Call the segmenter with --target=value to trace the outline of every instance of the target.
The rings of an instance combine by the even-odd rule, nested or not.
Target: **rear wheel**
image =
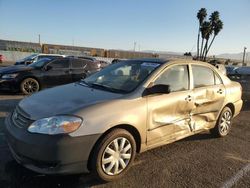
[[[40,87],[38,81],[33,78],[28,78],[24,79],[21,83],[20,88],[22,93],[26,95],[29,95],[39,91]]]
[[[228,135],[231,129],[232,119],[233,114],[232,113],[231,109],[229,107],[225,107],[222,111],[217,121],[217,123],[215,127],[211,130],[214,135],[218,137],[223,137]]]
[[[95,148],[92,156],[91,167],[91,172],[100,179],[106,181],[112,181],[121,177],[125,174],[130,167],[134,159],[136,151],[136,144],[134,139],[132,135],[127,131],[123,129],[115,129],[106,135],[99,143]]]

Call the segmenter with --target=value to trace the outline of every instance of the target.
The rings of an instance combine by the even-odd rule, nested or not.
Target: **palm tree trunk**
[[[202,52],[203,48],[204,38],[202,38],[202,41],[200,51],[200,56],[199,60],[202,59]]]
[[[205,55],[207,48],[209,39],[207,39],[203,50],[202,56],[202,60],[205,61]]]
[[[213,43],[216,36],[217,35],[214,35],[212,40],[210,44],[209,45],[208,49],[206,51],[205,55],[205,59],[206,59],[209,49],[210,51],[211,46]]]
[[[198,34],[197,45],[197,60],[199,60],[199,46],[200,40],[199,42],[200,38],[200,24],[199,26]]]

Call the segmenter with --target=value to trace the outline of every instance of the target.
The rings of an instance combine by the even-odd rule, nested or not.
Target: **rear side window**
[[[69,60],[67,59],[59,59],[55,60],[51,63],[48,65],[51,66],[53,68],[57,68],[55,69],[60,68],[69,68]]]
[[[97,64],[95,62],[88,60],[83,60],[86,65],[86,68],[90,70],[95,69],[97,68]]]
[[[204,87],[213,85],[217,84],[221,84],[221,81],[219,77],[215,74],[213,70],[207,67],[196,65],[192,65],[193,78],[194,82],[194,88]]]
[[[215,79],[215,85],[223,84],[222,83],[222,82],[218,75],[214,73]]]
[[[85,62],[79,59],[73,59],[75,60],[71,60],[73,70],[74,69],[81,68],[85,68],[83,67],[87,64],[85,63],[83,63]]]
[[[170,90],[171,92],[188,90],[189,88],[189,80],[188,69],[187,65],[178,65],[167,69],[167,70],[160,75],[154,83],[154,85],[162,84],[165,85],[169,85]]]

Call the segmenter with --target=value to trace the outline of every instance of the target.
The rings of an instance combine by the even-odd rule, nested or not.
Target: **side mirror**
[[[48,65],[43,68],[45,69],[43,70],[48,71],[52,69],[52,66]]]
[[[30,60],[29,61],[25,61],[25,65],[28,65],[34,62]]]
[[[145,89],[144,93],[143,91],[143,96],[155,94],[168,94],[170,93],[170,89],[169,85],[158,84],[160,85],[155,85],[149,88]]]

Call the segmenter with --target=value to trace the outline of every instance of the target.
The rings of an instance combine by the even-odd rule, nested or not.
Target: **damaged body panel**
[[[206,129],[212,128],[216,121],[221,109],[224,102],[225,96],[225,90],[223,85],[217,85],[215,86],[211,86],[207,88],[200,88],[194,89],[193,95],[194,95],[195,104],[193,109],[191,113],[193,125],[195,130]]]

